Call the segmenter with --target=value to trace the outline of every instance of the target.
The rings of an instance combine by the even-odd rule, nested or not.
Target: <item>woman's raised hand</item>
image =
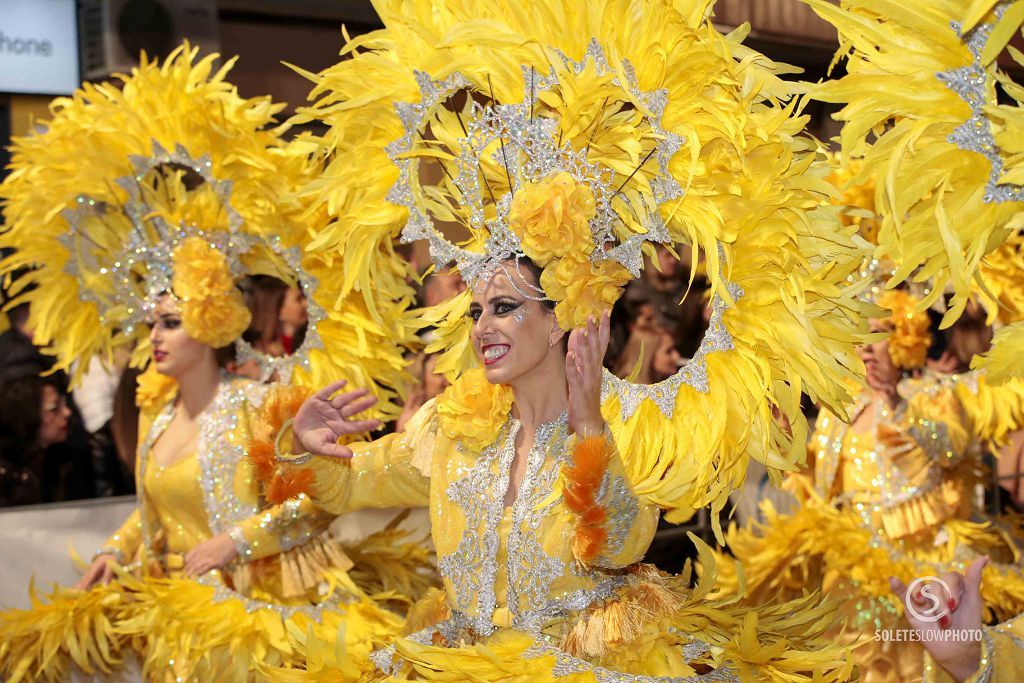
[[[910,625],[918,634],[918,639],[939,666],[946,670],[955,681],[964,681],[979,669],[982,643],[972,636],[981,632],[984,602],[980,594],[982,571],[989,557],[981,557],[974,560],[963,573],[951,572],[943,574],[938,582],[926,581],[908,595],[908,587],[894,577],[890,579],[892,591],[907,607],[905,614]],[[925,587],[933,583],[930,589]],[[935,614],[941,615],[937,620]]]
[[[600,402],[603,368],[603,360],[609,343],[610,329],[609,313],[605,313],[599,321],[589,320],[586,327],[573,330],[569,335],[566,368],[569,398],[568,417],[570,429],[580,437],[596,436],[604,430],[604,421],[600,411]]]
[[[329,385],[311,396],[305,401],[293,420],[293,450],[298,453],[304,452],[342,458],[352,457],[352,450],[336,442],[343,436],[370,431],[379,428],[382,423],[378,420],[350,420],[351,417],[375,405],[378,400],[365,389],[358,389],[334,395],[346,385],[346,380],[340,380]]]

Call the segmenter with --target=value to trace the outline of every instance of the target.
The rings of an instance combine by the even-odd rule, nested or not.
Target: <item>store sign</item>
[[[0,0],[0,92],[34,94],[71,94],[80,83],[79,72],[79,57],[75,0]]]

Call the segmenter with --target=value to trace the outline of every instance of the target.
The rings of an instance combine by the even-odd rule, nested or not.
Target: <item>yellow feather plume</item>
[[[656,164],[644,165],[644,150],[651,147],[634,103],[623,105],[622,87],[589,69],[567,74],[561,54],[582,61],[592,39],[601,45],[618,78],[625,80],[627,61],[642,92],[665,92],[663,129],[686,139],[667,167],[686,193],[659,206],[673,242],[690,244],[705,257],[712,288],[728,305],[723,321],[733,347],[708,352],[708,394],[683,385],[667,425],[656,404],[647,400],[624,422],[615,397],[605,407],[606,416],[643,445],[628,465],[640,490],[681,519],[706,503],[723,504],[727,492],[742,481],[749,456],[766,462],[773,470],[791,469],[805,457],[799,443],[808,430],[798,406],[803,391],[842,414],[849,381],[860,366],[854,350],[865,329],[866,307],[846,283],[866,254],[867,243],[839,223],[823,151],[806,135],[794,87],[778,78],[789,71],[742,45],[744,31],[722,36],[710,23],[708,0],[574,0],[416,1],[382,0],[374,4],[386,27],[347,42],[343,61],[314,76],[313,105],[300,111],[299,121],[318,120],[329,127],[317,140],[327,165],[300,193],[332,217],[308,247],[321,253],[344,252],[339,295],[376,288],[402,298],[409,290],[400,271],[376,272],[371,264],[376,253],[388,253],[409,215],[387,198],[400,173],[385,149],[406,133],[397,106],[421,102],[417,71],[439,81],[459,71],[471,83],[466,99],[455,98],[430,119],[430,131],[417,150],[424,172],[437,171],[420,198],[435,217],[448,221],[469,247],[481,248],[484,235],[467,233],[466,211],[458,204],[458,185],[439,168],[452,157],[443,142],[464,137],[460,121],[474,101],[523,102],[530,74],[565,73],[564,85],[545,94],[537,106],[557,121],[560,139],[587,153],[589,159],[632,179],[623,191],[636,207],[649,205]],[[444,351],[438,368],[456,374],[472,367],[464,295],[436,310],[419,313],[420,324],[441,326],[432,350]],[[480,165],[480,183],[498,196],[508,191],[508,168],[485,154]],[[622,204],[617,239],[645,231]],[[773,403],[793,422],[793,438],[772,420]],[[729,282],[744,291],[738,299],[730,294]]]
[[[881,219],[877,254],[897,263],[894,284],[910,278],[931,283],[931,295],[921,303],[927,307],[950,288],[954,296],[942,324],[947,327],[961,315],[972,293],[984,288],[978,274],[983,259],[1019,228],[1024,203],[1015,200],[990,201],[997,190],[990,183],[994,162],[969,145],[993,145],[1002,171],[995,180],[1003,187],[1021,184],[1024,174],[1020,164],[1024,137],[1024,116],[1019,105],[1023,91],[999,70],[995,59],[1024,19],[1020,5],[1013,5],[999,20],[992,13],[996,3],[988,0],[921,0],[912,7],[889,0],[842,0],[838,5],[822,0],[803,0],[839,31],[840,47],[836,59],[846,58],[847,75],[812,88],[811,97],[844,105],[836,118],[844,123],[840,138],[843,157],[861,159],[864,168],[852,181],[876,180],[875,205]],[[976,68],[986,84],[979,100],[984,112],[978,115],[956,90],[967,68]],[[969,30],[984,22],[990,23],[991,34],[976,60],[968,43]],[[1014,101],[1012,105],[997,105],[995,83],[999,82]],[[986,144],[976,135],[990,125],[993,140]],[[963,22],[964,39],[955,31],[950,22]],[[959,142],[967,135],[971,143]]]
[[[155,144],[167,150],[181,149],[192,159],[209,158],[208,170],[215,180],[231,182],[230,203],[241,219],[241,232],[256,235],[290,235],[296,230],[278,199],[288,190],[291,177],[278,162],[285,153],[272,117],[283,107],[267,98],[243,99],[225,78],[233,59],[215,72],[213,55],[197,60],[198,49],[185,45],[174,51],[162,64],[146,59],[128,75],[117,76],[118,81],[84,85],[69,97],[56,99],[51,105],[52,119],[39,124],[38,131],[13,141],[11,172],[0,187],[5,222],[0,247],[14,251],[0,266],[17,300],[31,303],[31,324],[37,341],[56,357],[56,368],[69,369],[74,361],[83,369],[95,353],[109,359],[115,348],[140,341],[139,352],[146,350],[144,326],[130,330],[125,324],[135,304],[124,300],[99,306],[94,299],[115,296],[110,272],[61,240],[72,229],[65,211],[81,208],[79,198],[86,198],[96,213],[83,216],[75,232],[97,252],[116,253],[136,228],[117,210],[106,212],[104,207],[123,207],[129,200],[128,190],[114,181],[136,175],[133,157],[153,158]],[[225,230],[231,222],[221,198],[206,183],[193,193],[188,176],[194,171],[171,164],[153,178],[136,179],[153,214],[175,224],[179,220],[206,230]],[[258,271],[259,261],[271,258],[253,254],[251,266]]]

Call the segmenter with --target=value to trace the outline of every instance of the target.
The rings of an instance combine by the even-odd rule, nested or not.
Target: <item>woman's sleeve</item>
[[[568,445],[572,453],[572,463],[563,470],[563,493],[568,509],[577,516],[573,548],[574,556],[584,563],[605,567],[624,567],[639,561],[647,550],[659,519],[659,508],[637,496],[628,480],[625,468],[615,441],[608,429],[602,435],[586,438],[569,437]]]
[[[905,413],[890,426],[880,425],[878,435],[880,440],[896,456],[905,453],[900,459],[905,460],[922,455],[930,462],[946,468],[958,465],[968,453],[969,448],[973,442],[969,420],[957,395],[955,388],[944,383],[934,383],[918,391],[907,400]]]
[[[287,551],[302,545],[326,530],[336,516],[319,508],[304,494],[283,503],[266,508],[258,514],[243,521],[230,529],[229,534],[234,542],[241,561],[252,561]]]
[[[966,679],[964,683],[1016,683],[1024,678],[1024,615],[1008,622],[991,628],[985,627],[982,632],[980,668],[972,675]],[[928,683],[953,683],[954,679],[926,655],[924,682]]]
[[[437,434],[434,401],[428,401],[411,419],[404,433],[388,435],[371,442],[347,444],[353,452],[352,458],[336,458],[306,453],[297,455],[282,452],[281,445],[291,443],[291,427],[287,425],[276,442],[275,456],[281,465],[281,476],[305,483],[303,488],[318,507],[336,515],[364,508],[421,507],[428,505],[430,460]]]
[[[134,560],[142,544],[142,522],[140,506],[136,505],[132,512],[121,526],[107,540],[96,554],[113,554],[121,565],[127,564]],[[147,454],[139,454],[137,445],[135,463],[135,471],[137,495],[140,499],[145,495],[143,482],[139,480],[139,474],[142,462],[141,458]],[[139,441],[143,440],[148,433],[153,419],[144,412],[140,412],[138,429]]]
[[[133,560],[137,553],[141,544],[141,522],[140,511],[137,506],[125,521],[97,552],[96,554],[112,554],[120,564],[126,564]]]

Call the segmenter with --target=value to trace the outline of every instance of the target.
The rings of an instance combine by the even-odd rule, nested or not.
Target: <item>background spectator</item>
[[[68,478],[72,474],[69,459],[56,449],[67,441],[71,414],[61,387],[52,379],[38,377],[41,368],[31,361],[20,365],[7,365],[0,373],[0,505],[4,506],[40,503],[63,498],[68,486]]]

